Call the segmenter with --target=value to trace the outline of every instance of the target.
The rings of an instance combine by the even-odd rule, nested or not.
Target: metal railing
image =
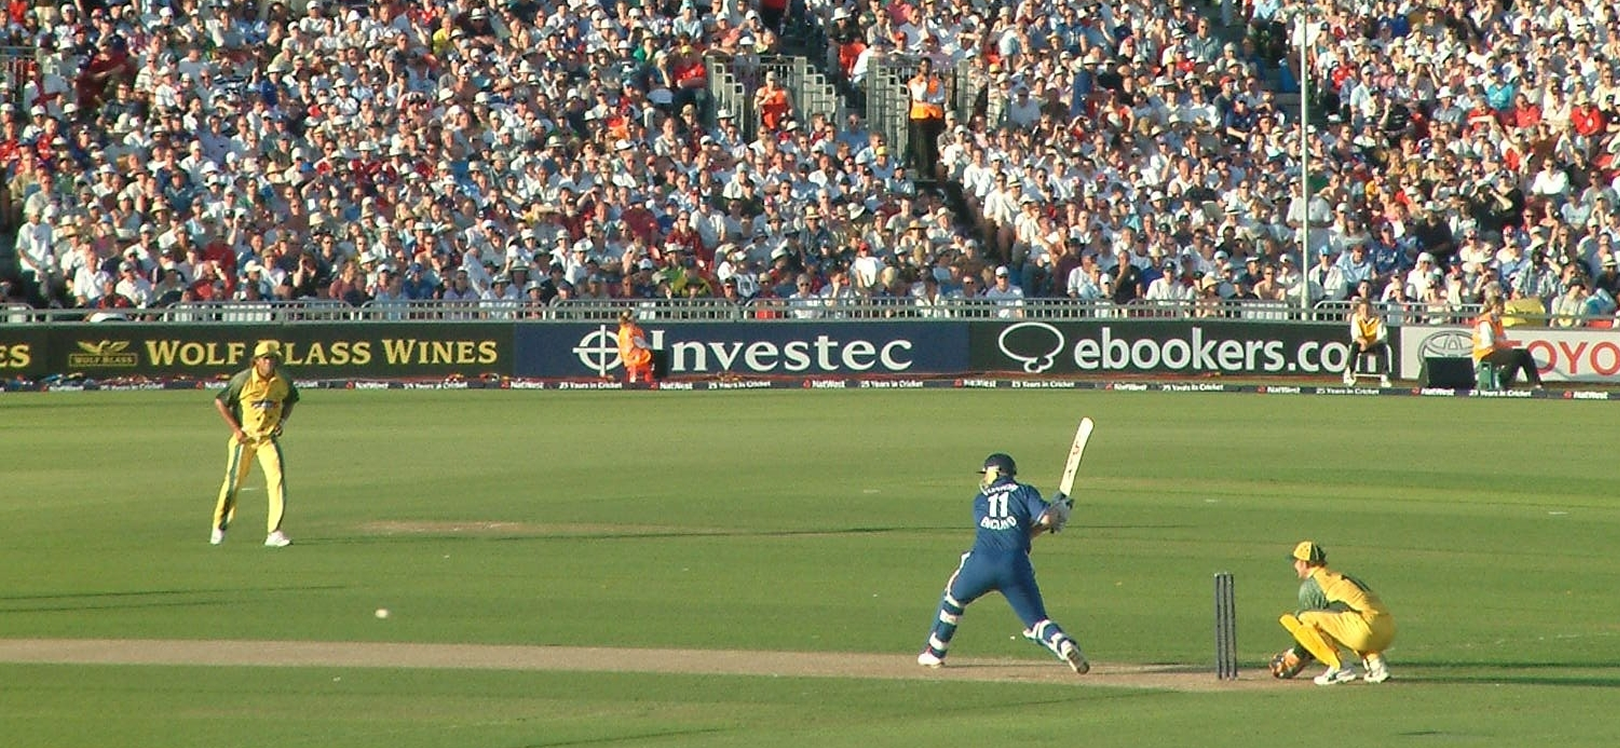
[[[728,109],[733,113],[744,136],[749,140],[755,139],[761,128],[760,113],[754,103],[754,95],[762,85],[767,72],[775,73],[779,82],[789,93],[793,118],[802,123],[807,123],[813,115],[820,114],[834,122],[842,120],[843,104],[834,85],[804,57],[749,54],[729,56],[711,54],[705,57],[705,65],[709,73],[710,90],[717,108]]]
[[[714,125],[717,112],[722,109],[727,110],[735,116],[744,136],[750,140],[754,138],[754,130],[757,123],[757,116],[745,116],[753,106],[742,83],[738,80],[729,58],[713,55],[706,55],[704,61],[708,77],[709,93],[713,100],[713,110],[704,114],[710,119],[707,124]]]
[[[549,305],[520,301],[373,301],[357,308],[338,301],[202,302],[147,309],[37,309],[15,304],[0,309],[0,325],[142,322],[158,323],[261,324],[349,321],[379,322],[554,321],[613,322],[627,308],[643,320],[714,322],[824,320],[932,320],[1021,319],[1055,321],[1088,319],[1277,321],[1345,326],[1352,304],[1344,301],[1321,302],[1307,311],[1284,301],[1235,300],[1163,301],[1137,300],[1127,304],[1059,298],[1034,298],[1014,302],[975,298],[944,298],[926,305],[914,298],[854,297],[835,299],[758,299],[735,303],[722,299],[638,299],[572,300]],[[1478,305],[1439,307],[1378,303],[1373,306],[1391,327],[1406,324],[1469,324],[1481,312]],[[1576,316],[1510,310],[1510,324],[1567,327],[1608,327],[1616,324],[1613,316]]]
[[[921,57],[908,55],[888,55],[870,60],[865,84],[866,114],[869,126],[879,129],[886,137],[892,153],[903,154],[908,152],[909,144],[908,124],[910,101],[907,83],[916,73]],[[939,72],[947,93],[947,100],[960,121],[965,122],[972,117],[979,92],[986,83],[976,71],[971,60],[965,60],[952,68],[942,68]]]
[[[8,103],[15,104],[23,101],[25,85],[39,77],[40,59],[38,48],[29,46],[0,46],[0,80],[6,84],[5,88],[9,93]]]

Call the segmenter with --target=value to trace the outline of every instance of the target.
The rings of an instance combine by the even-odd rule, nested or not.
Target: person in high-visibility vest
[[[633,312],[626,310],[619,315],[619,328],[617,334],[617,339],[620,356],[627,373],[627,382],[634,383],[639,380],[651,382],[652,378],[652,354],[644,332],[635,322]]]
[[[938,162],[938,140],[943,130],[945,113],[946,91],[944,82],[934,70],[932,60],[924,56],[920,61],[918,71],[907,85],[910,104],[908,114],[908,148],[913,169],[924,179],[935,179]]]
[[[1497,367],[1501,374],[1501,383],[1504,388],[1511,386],[1517,373],[1522,370],[1526,380],[1537,389],[1543,388],[1537,365],[1532,355],[1526,349],[1514,347],[1513,341],[1507,338],[1502,321],[1505,304],[1503,296],[1493,296],[1487,300],[1484,311],[1474,322],[1472,354],[1477,367],[1486,362]]]

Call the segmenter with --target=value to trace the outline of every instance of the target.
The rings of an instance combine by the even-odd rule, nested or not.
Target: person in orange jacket
[[[645,333],[636,323],[632,311],[626,310],[620,313],[617,338],[620,357],[626,369],[628,382],[635,383],[639,380],[651,382],[652,377],[652,356]]]
[[[1537,389],[1543,389],[1537,363],[1527,350],[1517,347],[1507,338],[1502,321],[1505,303],[1501,296],[1494,296],[1486,300],[1484,312],[1475,320],[1473,335],[1473,357],[1477,366],[1488,362],[1500,369],[1502,386],[1510,387],[1518,372],[1522,372],[1530,385]]]

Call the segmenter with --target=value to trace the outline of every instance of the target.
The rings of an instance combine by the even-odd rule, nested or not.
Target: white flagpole
[[[1308,273],[1312,265],[1309,258],[1310,196],[1308,183],[1309,175],[1309,80],[1310,74],[1308,57],[1309,43],[1308,5],[1300,13],[1300,63],[1299,82],[1300,104],[1300,192],[1302,207],[1299,243],[1301,278],[1301,306],[1307,313],[1310,307]]]

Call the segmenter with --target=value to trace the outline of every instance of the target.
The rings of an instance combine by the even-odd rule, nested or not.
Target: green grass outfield
[[[1284,556],[1299,538],[1319,540],[1336,566],[1367,580],[1393,608],[1400,627],[1387,684],[1181,690],[1101,687],[1076,677],[1028,684],[906,679],[396,667],[0,663],[0,744],[10,748],[81,746],[900,746],[1297,745],[1329,740],[1357,745],[1613,746],[1615,729],[1604,715],[1620,691],[1620,627],[1613,595],[1614,540],[1620,531],[1613,476],[1615,407],[1591,402],[1034,391],[707,392],[307,391],[284,441],[291,489],[287,550],[263,549],[263,478],[256,468],[227,544],[207,545],[208,517],[223,467],[226,433],[204,392],[9,394],[0,402],[0,639],[229,640],[440,643],[887,654],[908,661],[920,647],[945,578],[969,543],[974,470],[988,451],[1012,452],[1025,480],[1052,491],[1078,416],[1095,417],[1073,530],[1036,542],[1036,564],[1050,610],[1101,664],[1209,666],[1213,654],[1211,574],[1235,573],[1241,661],[1249,678],[1287,641],[1275,618],[1292,607],[1297,583]],[[1067,675],[1062,665],[1014,635],[1020,624],[994,596],[969,609],[951,658],[1023,658]]]

